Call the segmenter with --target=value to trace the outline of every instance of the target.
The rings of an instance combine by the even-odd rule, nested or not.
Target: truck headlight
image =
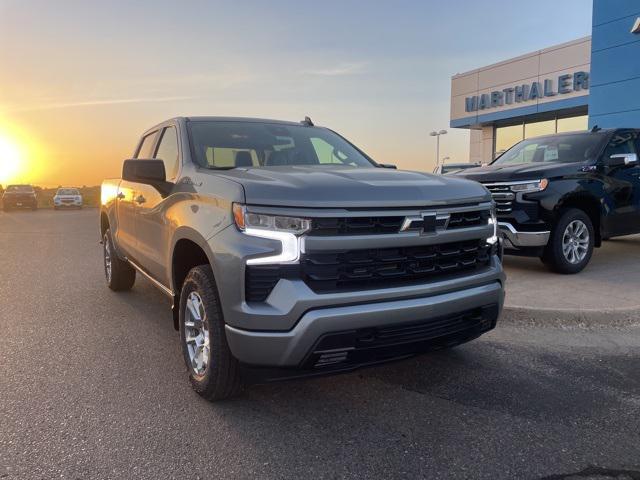
[[[488,220],[488,224],[493,226],[493,232],[492,236],[488,237],[486,240],[487,244],[493,245],[497,244],[498,240],[498,223],[497,218],[496,209],[495,205],[492,205],[490,215]]]
[[[297,263],[300,257],[301,247],[301,240],[300,236],[310,229],[311,223],[309,219],[284,216],[276,216],[247,212],[244,205],[234,203],[232,208],[235,223],[239,230],[247,235],[281,241],[282,251],[278,254],[248,259],[246,264],[251,265],[283,263]]]
[[[546,189],[549,183],[547,179],[543,179],[539,180],[535,180],[530,182],[514,184],[510,186],[511,191],[515,193],[530,193],[542,191]]]

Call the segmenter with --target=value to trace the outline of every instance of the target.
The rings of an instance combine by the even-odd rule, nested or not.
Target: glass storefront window
[[[583,131],[588,129],[588,115],[581,115],[579,116],[532,122],[525,122],[517,125],[495,128],[495,149],[494,158],[510,148],[517,143],[525,139],[550,134],[577,131]]]
[[[556,133],[556,123],[555,119],[553,120],[543,121],[537,122],[525,123],[524,130],[524,138],[526,139],[539,136],[552,134]]]
[[[496,135],[495,150],[496,156],[504,152],[517,143],[523,140],[523,124],[513,126],[501,127],[496,128]]]
[[[588,130],[588,115],[581,115],[583,116],[564,118],[559,118],[557,121],[557,133],[571,132],[576,131],[581,131]]]

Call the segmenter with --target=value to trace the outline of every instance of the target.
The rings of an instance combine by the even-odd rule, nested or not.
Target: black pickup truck
[[[527,139],[509,149],[488,166],[461,171],[458,175],[481,182],[490,190],[496,203],[499,226],[504,238],[505,254],[537,256],[554,271],[567,274],[580,272],[589,262],[594,248],[611,237],[640,233],[640,165],[638,161],[640,146],[640,129],[599,129],[595,126],[591,131],[559,134]]]

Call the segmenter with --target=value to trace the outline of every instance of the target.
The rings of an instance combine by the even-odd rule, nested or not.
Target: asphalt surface
[[[636,328],[555,328],[504,324],[482,338],[458,348],[342,376],[254,387],[236,400],[211,405],[191,391],[166,299],[142,278],[129,293],[117,294],[108,290],[103,282],[96,210],[77,212],[18,212],[0,215],[0,478],[381,478],[476,479],[601,478],[640,479],[640,331]]]

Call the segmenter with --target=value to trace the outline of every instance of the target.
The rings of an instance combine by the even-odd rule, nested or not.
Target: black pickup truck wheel
[[[210,401],[221,400],[237,395],[242,389],[242,383],[239,364],[230,351],[226,338],[225,325],[212,269],[207,265],[201,265],[190,270],[183,284],[180,296],[180,334],[184,358],[192,386],[197,393]]]
[[[123,291],[130,290],[135,283],[136,273],[135,269],[125,261],[119,258],[115,251],[112,240],[111,234],[108,228],[103,236],[103,250],[105,278],[110,289],[116,291]]]
[[[583,270],[590,261],[594,247],[594,228],[589,216],[582,210],[572,208],[564,211],[553,229],[541,260],[555,272],[566,274],[574,274]]]

